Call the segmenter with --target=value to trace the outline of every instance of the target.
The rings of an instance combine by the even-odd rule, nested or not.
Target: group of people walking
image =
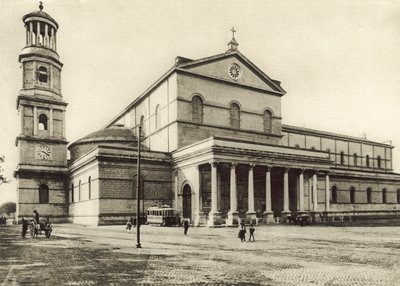
[[[239,232],[238,236],[241,240],[241,242],[245,242],[246,240],[246,232],[247,232],[245,224],[243,220],[242,220],[239,226]],[[253,223],[251,223],[249,229],[249,241],[255,241],[254,233],[255,231],[255,227]]]

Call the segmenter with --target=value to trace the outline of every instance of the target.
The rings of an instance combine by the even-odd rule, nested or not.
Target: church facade
[[[142,183],[143,209],[156,205],[171,205],[184,217],[190,218],[195,225],[213,226],[219,224],[236,225],[241,218],[259,222],[270,223],[282,221],[289,215],[310,216],[317,221],[370,218],[394,218],[400,216],[400,175],[393,172],[392,157],[393,146],[360,138],[282,124],[281,99],[286,93],[279,81],[272,79],[238,50],[238,44],[233,36],[226,52],[196,60],[177,56],[174,66],[116,116],[102,129],[72,143],[67,147],[64,128],[66,105],[61,94],[60,76],[62,65],[56,50],[57,21],[41,10],[23,16],[26,32],[26,45],[19,58],[23,66],[23,86],[17,99],[21,120],[21,133],[16,142],[20,153],[20,161],[15,174],[18,181],[18,216],[22,217],[30,215],[34,208],[54,221],[79,223],[96,225],[122,222],[135,213],[139,126],[141,126],[142,166],[140,176]],[[67,161],[68,149],[71,156]]]

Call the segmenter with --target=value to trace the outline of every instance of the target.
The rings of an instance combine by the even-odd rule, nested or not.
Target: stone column
[[[329,177],[329,173],[327,173],[325,179],[325,211],[327,211],[328,212],[330,208],[329,202],[330,196],[330,191],[329,193],[330,186]]]
[[[53,89],[53,82],[54,84],[53,77],[53,65],[50,65],[49,74],[48,78],[49,82],[50,88]]]
[[[214,226],[214,225],[219,223],[218,221],[220,217],[220,215],[217,209],[217,195],[218,189],[217,191],[218,186],[217,181],[217,162],[212,162],[210,163],[211,167],[211,209],[209,213],[208,222],[208,226]]]
[[[45,24],[45,36],[43,42],[44,40],[44,45],[47,47],[49,47],[49,37],[48,28],[48,24]]]
[[[254,213],[254,178],[253,171],[254,165],[250,165],[249,167],[248,176],[248,209],[247,213]]]
[[[57,48],[57,43],[56,36],[57,38],[57,33],[58,32],[54,31],[54,49],[56,52]]]
[[[63,110],[62,113],[62,138],[66,138],[66,127],[65,114],[65,110]]]
[[[284,201],[283,210],[282,214],[284,215],[288,215],[290,213],[289,208],[289,175],[288,177],[289,168],[285,168],[284,175],[284,191],[283,189],[284,195]]]
[[[36,44],[42,44],[41,41],[40,36],[41,38],[40,29],[40,22],[37,22],[37,34],[36,36],[37,40]]]
[[[33,108],[33,134],[34,136],[37,135],[38,131],[38,123],[37,108],[35,105]]]
[[[312,196],[313,198],[312,191],[312,181],[310,177],[308,180],[308,211],[311,212],[312,210]]]
[[[194,226],[199,226],[205,222],[204,217],[201,206],[201,170],[200,165],[198,165],[196,166],[197,178],[197,184],[194,184],[194,185],[196,189],[196,197],[195,195],[196,201],[196,207],[194,221]]]
[[[49,127],[50,137],[53,137],[54,132],[53,129],[53,108],[50,108],[49,115]]]
[[[24,128],[25,120],[24,122],[25,107],[26,106],[22,105],[20,107],[20,111],[21,127],[21,133],[24,134],[25,132]]]
[[[51,31],[50,44],[50,48],[54,49],[54,29],[55,28],[51,27]]]
[[[175,199],[174,206],[175,210],[179,211],[178,210],[178,190],[179,192],[178,183],[178,173],[179,172],[175,171],[175,188],[174,193],[175,191],[175,197],[174,195]]]
[[[236,168],[237,164],[233,163],[231,164],[230,179],[230,210],[228,213],[228,219],[226,224],[229,226],[236,225],[238,225],[239,219],[237,208],[237,185],[236,172]]]
[[[29,31],[30,29],[29,36],[29,45],[32,45],[34,42],[33,38],[34,39],[33,27],[33,23],[31,22],[29,22]]]
[[[302,213],[304,212],[304,169],[302,169],[300,170],[299,179],[299,212]]]
[[[220,210],[221,208],[221,192],[222,186],[221,173],[221,169],[218,173],[217,171],[217,210]],[[220,164],[221,168],[223,167]]]
[[[26,46],[30,45],[29,44],[29,28],[27,24],[25,25],[26,31]]]
[[[317,180],[317,176],[316,171],[313,176],[313,200],[314,198],[313,205],[313,210],[315,213],[318,209],[318,197]]]
[[[246,218],[251,222],[256,224],[257,222],[257,218],[256,213],[254,209],[254,175],[253,170],[255,166],[251,164],[249,167],[248,178],[248,210],[246,213]]]
[[[269,223],[274,222],[273,214],[272,210],[272,206],[271,201],[272,203],[271,192],[271,171],[272,167],[271,166],[267,166],[266,177],[266,185],[265,187],[266,191],[266,195],[265,199],[266,203],[266,207],[264,213],[264,222],[268,224]]]

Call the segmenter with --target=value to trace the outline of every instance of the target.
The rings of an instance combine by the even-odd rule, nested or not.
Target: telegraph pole
[[[141,153],[140,155],[141,147],[141,137],[142,127],[140,123],[138,130],[139,128],[138,137],[138,147],[137,166],[137,207],[136,220],[137,240],[136,248],[141,248],[140,239],[140,189],[141,185],[140,181],[141,177],[140,170],[140,159]]]

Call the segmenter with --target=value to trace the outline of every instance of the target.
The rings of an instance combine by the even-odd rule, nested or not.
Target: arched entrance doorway
[[[193,219],[191,217],[192,210],[191,209],[191,189],[189,185],[187,184],[183,187],[182,198],[183,217],[191,219],[189,220]]]

